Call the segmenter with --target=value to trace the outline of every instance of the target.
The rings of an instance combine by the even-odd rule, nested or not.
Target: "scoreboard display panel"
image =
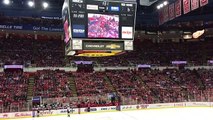
[[[129,50],[133,49],[127,45],[132,45],[132,41],[134,40],[135,27],[136,13],[136,6],[137,8],[136,0],[127,0],[129,1],[123,0],[65,0],[62,11],[63,22],[64,28],[64,33],[65,39],[64,39],[67,49],[74,50],[95,50],[96,48],[100,51],[100,47],[106,48],[102,46],[108,46],[108,48],[113,48],[110,50],[118,50],[118,48],[123,48],[119,50],[125,50],[126,47]],[[110,43],[113,42],[114,40],[114,44]],[[130,42],[123,42],[128,41]],[[91,47],[84,47],[89,46]],[[112,41],[108,42],[107,41]]]
[[[134,36],[134,26],[135,20],[136,6],[137,5],[130,2],[112,1],[108,1],[88,0],[71,0],[69,4],[70,6],[71,25],[72,31],[72,37],[75,38],[97,39],[103,40],[110,39],[115,39],[119,40],[122,39],[129,40],[133,40]]]

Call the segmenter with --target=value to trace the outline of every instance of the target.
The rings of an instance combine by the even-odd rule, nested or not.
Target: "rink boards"
[[[121,111],[141,110],[159,109],[168,108],[176,108],[193,107],[213,107],[213,102],[181,102],[179,103],[166,103],[152,104],[148,104],[130,105],[124,105],[120,107]],[[31,111],[26,111],[28,112],[24,112],[6,113],[0,113],[0,118],[1,120],[11,118],[32,118],[33,114],[37,115]],[[40,111],[40,117],[53,116],[57,116],[66,115],[67,110],[65,109],[60,109],[58,110],[48,110]],[[117,111],[115,106],[110,106],[106,107],[91,107],[90,109],[90,113],[110,112],[115,112]],[[76,108],[71,112],[74,114],[83,114],[88,113],[87,110],[87,108],[79,108],[81,109]]]

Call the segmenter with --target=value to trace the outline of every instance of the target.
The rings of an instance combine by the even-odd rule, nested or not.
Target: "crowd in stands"
[[[0,105],[4,106],[6,110],[9,109],[8,106],[15,106],[19,105],[20,107],[24,104],[26,103],[27,97],[27,91],[28,85],[29,73],[24,73],[21,71],[8,71],[4,73],[0,73]]]
[[[65,66],[64,61],[64,55],[63,42],[57,39],[57,40],[52,39],[50,40],[40,40],[42,39],[37,40],[33,40],[32,36],[28,35],[24,36],[19,36],[19,34],[10,34],[7,39],[3,37],[0,37],[0,45],[1,49],[0,52],[1,56],[0,57],[0,61],[1,65],[6,64],[4,63],[11,64],[23,64],[26,66],[35,66],[39,67],[44,66]],[[23,38],[27,36],[30,38]]]
[[[69,80],[70,74],[65,72],[66,71],[58,70],[54,71],[48,70],[42,70],[37,72],[36,72],[34,76],[34,83],[35,81],[34,90],[34,95],[32,96],[41,96],[43,98],[49,98],[66,97],[71,97],[73,96],[72,93],[70,86],[70,78]]]
[[[213,79],[213,71],[204,69],[192,70],[187,69],[179,70],[175,69],[155,70],[148,69],[139,71],[133,70],[117,71],[115,70],[103,72],[91,72],[69,73],[59,70],[55,71],[49,70],[36,71],[33,75],[35,85],[33,89],[33,95],[49,98],[66,97],[73,97],[70,85],[70,77],[72,76],[76,85],[77,97],[89,97],[108,94],[114,92],[123,97],[123,101],[126,105],[129,101],[133,100],[139,103],[173,102],[188,101],[213,101]],[[9,64],[22,64],[27,67],[64,67],[72,61],[78,61],[80,60],[91,61],[102,66],[110,66],[114,67],[121,66],[128,66],[140,64],[147,64],[159,66],[166,66],[171,65],[171,61],[176,60],[185,60],[189,62],[189,65],[205,65],[208,60],[213,60],[213,43],[211,40],[205,39],[205,41],[191,42],[180,42],[176,43],[172,42],[155,43],[151,41],[135,41],[135,51],[124,53],[123,55],[99,58],[75,57],[69,57],[65,60],[63,41],[60,40],[60,36],[53,37],[38,35],[36,41],[33,35],[29,34],[24,35],[16,34],[7,34],[0,32],[0,65]],[[16,104],[20,105],[26,102],[27,98],[27,91],[29,80],[29,73],[23,72],[5,72],[0,74],[0,109],[2,104],[6,109],[10,106]],[[92,106],[105,105],[111,105],[110,102],[103,100],[90,100]],[[83,107],[88,101],[86,100],[81,100]]]
[[[144,64],[144,63],[156,65],[171,65],[171,61],[176,60],[185,60],[194,65],[202,65],[202,64],[207,62],[207,60],[211,60],[213,55],[213,50],[211,46],[213,46],[213,42],[197,42],[193,43],[145,43],[141,43],[139,47],[141,48],[139,49],[135,49],[135,51],[118,56],[115,56],[103,58],[86,58],[72,57],[69,59],[74,60],[80,60],[78,59],[85,60],[89,60],[96,61],[100,64],[104,66],[127,66],[131,64]]]
[[[108,93],[112,93],[113,91],[109,84],[106,80],[106,78],[105,73],[100,73],[102,72],[96,73],[97,72],[91,73],[87,73],[81,72],[79,73],[73,73],[77,89],[78,96],[89,96],[104,95]]]
[[[172,42],[160,43],[153,43],[151,40],[147,41],[140,42],[139,40],[135,40],[135,44],[134,51],[125,53],[125,54],[117,56],[106,57],[100,58],[93,58],[75,57],[71,57],[70,59],[71,61],[80,60],[86,60],[95,61],[101,65],[104,66],[127,66],[141,64],[147,64],[159,66],[170,66],[172,61],[177,61],[175,60],[183,61],[187,61],[189,65],[203,65],[207,64],[207,61],[213,59],[213,52],[212,45],[213,47],[213,42],[209,40],[205,41],[193,42],[180,42],[176,43]]]
[[[27,99],[29,83],[33,78],[34,82],[33,91],[33,96],[40,96],[44,99],[57,99],[58,101],[49,102],[45,103],[45,106],[51,106],[51,108],[62,107],[67,103],[72,105],[76,107],[78,104],[82,107],[86,107],[89,103],[91,107],[92,106],[109,106],[114,104],[109,96],[111,94],[116,94],[121,97],[122,104],[137,104],[141,103],[145,104],[152,103],[177,102],[192,101],[213,101],[213,95],[212,93],[213,89],[213,73],[212,69],[199,69],[195,70],[185,69],[166,69],[162,70],[154,69],[143,69],[139,70],[110,70],[99,72],[93,72],[89,73],[81,72],[66,72],[62,70],[41,70],[34,73],[18,72],[7,72],[1,73],[0,82],[0,107],[5,107],[5,111],[11,109],[11,104],[13,107],[17,105],[19,107],[26,103]],[[73,90],[71,85],[70,87],[71,80],[75,82],[77,96],[73,98]]]
[[[30,66],[45,67],[47,66],[62,67],[70,64],[71,61],[78,61],[80,60],[91,61],[102,66],[128,66],[140,64],[147,64],[159,66],[167,66],[171,65],[171,61],[179,60],[188,61],[188,65],[205,65],[208,60],[213,60],[213,48],[212,50],[213,42],[206,38],[206,41],[188,42],[169,42],[155,43],[150,40],[141,41],[139,40],[135,40],[135,50],[121,55],[108,57],[99,58],[77,57],[66,57],[64,51],[64,46],[63,42],[59,36],[46,36],[38,35],[36,41],[33,35],[29,34],[25,35],[13,34],[6,35],[2,33],[0,35],[0,47],[2,48],[0,51],[1,55],[0,58],[0,63],[3,64],[8,62],[11,63],[20,63],[26,66]]]
[[[131,96],[135,98],[138,96],[140,95],[138,94],[145,93],[145,91],[148,95],[148,91],[146,91],[146,88],[142,85],[140,80],[136,78],[138,77],[133,74],[135,74],[134,71],[128,71],[130,70],[122,71],[112,70],[114,71],[107,71],[106,73],[108,78],[111,82],[113,86],[119,94],[121,96],[122,96],[126,97]],[[146,96],[146,94],[143,95]]]
[[[137,100],[138,103],[146,103],[167,102],[171,102],[194,101],[208,101],[213,100],[211,91],[213,90],[212,87],[213,82],[212,81],[213,76],[212,70],[201,69],[195,70],[184,69],[182,70],[175,69],[155,70],[148,69],[144,70],[138,70],[140,71],[132,70],[127,70],[121,71],[115,70],[103,72],[89,73],[76,73],[77,77],[76,78],[76,85],[79,96],[96,96],[101,94],[105,94],[107,92],[97,90],[97,87],[106,85],[104,80],[108,79],[118,95],[124,98],[131,98],[128,100]],[[96,81],[95,82],[94,78],[98,77]],[[98,82],[98,85],[94,84]],[[123,103],[128,102],[127,100]],[[91,92],[84,92],[89,91]]]

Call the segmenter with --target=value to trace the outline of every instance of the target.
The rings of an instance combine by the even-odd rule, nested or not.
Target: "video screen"
[[[64,29],[65,37],[64,42],[67,43],[69,42],[70,36],[69,25],[68,20],[65,20],[64,25]]]
[[[119,15],[111,15],[99,14],[95,14],[89,13],[88,16],[88,38],[119,38]]]

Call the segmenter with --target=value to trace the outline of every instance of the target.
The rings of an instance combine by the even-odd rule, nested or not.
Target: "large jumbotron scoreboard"
[[[133,44],[135,29],[136,9],[137,5],[136,4],[136,0],[130,0],[128,1],[122,0],[70,0],[65,0],[62,11],[63,22],[64,28],[64,37],[65,35],[64,41],[66,45],[65,50],[65,54],[68,55],[86,56],[95,57],[115,55],[124,51],[129,51],[133,50]]]

